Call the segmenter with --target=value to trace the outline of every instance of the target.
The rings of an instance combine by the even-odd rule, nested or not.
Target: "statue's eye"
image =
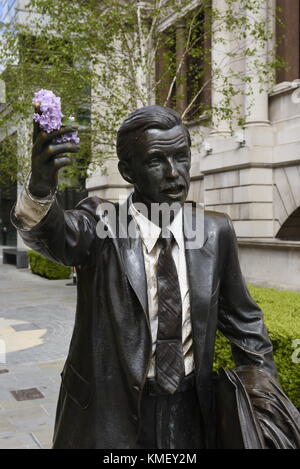
[[[182,162],[188,161],[188,155],[184,153],[181,153],[177,155],[176,158],[177,161]]]
[[[161,161],[158,157],[153,157],[155,158],[151,158],[147,163],[148,167],[152,167],[160,165]]]

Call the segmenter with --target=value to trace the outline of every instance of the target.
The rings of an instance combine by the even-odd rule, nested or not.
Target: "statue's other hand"
[[[63,154],[68,153],[77,153],[79,150],[79,145],[70,142],[64,143],[55,143],[54,139],[61,137],[65,134],[74,132],[79,129],[76,125],[60,128],[62,129],[48,133],[42,130],[37,122],[34,121],[33,142],[32,152],[31,177],[29,184],[29,191],[33,196],[44,197],[48,195],[57,188],[58,174],[59,169],[72,163],[70,156]],[[40,113],[39,105],[35,105],[35,113]]]

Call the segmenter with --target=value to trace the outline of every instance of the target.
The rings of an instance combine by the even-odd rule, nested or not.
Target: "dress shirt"
[[[148,305],[149,316],[152,338],[152,354],[148,377],[155,377],[155,356],[158,322],[158,304],[157,281],[157,265],[158,259],[161,249],[158,239],[161,233],[161,228],[153,223],[135,208],[134,204],[131,204],[130,209],[138,227],[142,241],[143,252],[147,283]],[[176,215],[168,228],[174,236],[175,242],[172,248],[172,254],[177,270],[182,302],[182,337],[185,372],[186,375],[192,372],[194,367],[194,362],[192,346],[192,333],[190,313],[190,307],[189,288],[186,263],[182,221],[183,215],[181,209]]]

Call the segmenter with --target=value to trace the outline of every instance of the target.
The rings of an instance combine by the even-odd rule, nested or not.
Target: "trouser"
[[[185,377],[177,391],[172,395],[162,392],[154,379],[147,379],[143,393],[141,403],[141,428],[135,449],[147,448],[156,449],[201,449],[205,447],[203,426],[193,372]]]

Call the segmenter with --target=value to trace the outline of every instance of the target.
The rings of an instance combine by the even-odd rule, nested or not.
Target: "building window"
[[[168,106],[175,109],[181,114],[185,112],[185,119],[190,121],[198,119],[204,116],[210,107],[211,100],[210,81],[210,40],[208,32],[206,30],[206,21],[202,11],[195,17],[191,18],[187,17],[178,21],[161,34],[160,43],[156,57],[156,80],[157,84],[156,97],[157,104]]]
[[[277,53],[285,61],[285,66],[277,71],[277,83],[285,81],[292,81],[300,78],[300,0],[277,0],[277,9],[278,7],[277,16],[276,30],[277,44]]]

